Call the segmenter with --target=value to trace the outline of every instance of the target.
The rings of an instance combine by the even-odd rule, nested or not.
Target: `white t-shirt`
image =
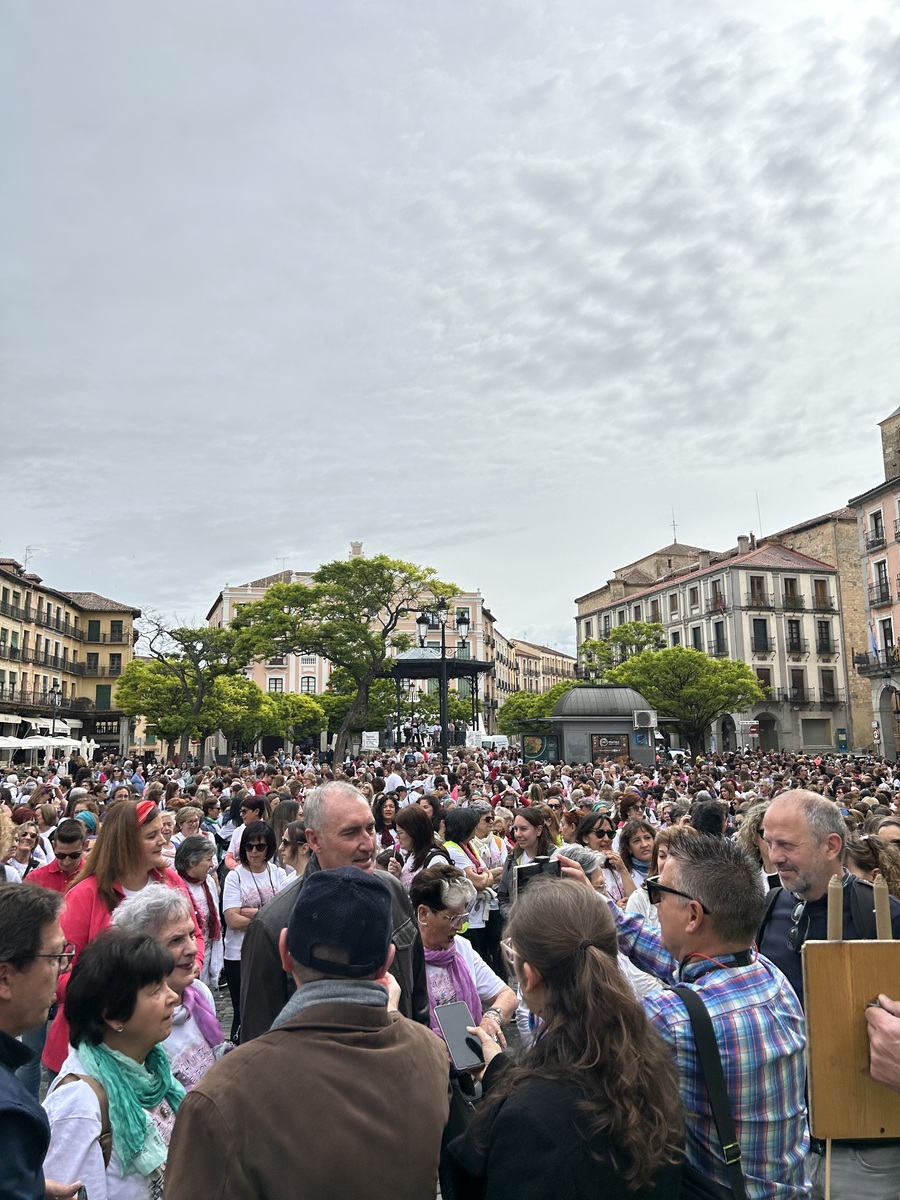
[[[215,1047],[208,1045],[196,1021],[181,1004],[174,1010],[172,1031],[162,1045],[171,1065],[172,1072],[188,1091],[193,1087],[224,1051],[224,1041]],[[199,980],[190,985],[196,990],[202,993],[211,1009],[215,1012],[215,1004],[209,988]]]
[[[263,871],[257,874],[242,865],[230,872],[226,878],[223,891],[223,910],[246,907],[260,908],[272,898],[288,881],[288,876],[282,867],[270,861]],[[231,961],[240,960],[242,944],[245,930],[234,930],[226,927],[224,942],[225,959]]]
[[[454,941],[458,955],[462,958],[475,983],[475,987],[483,1006],[489,1004],[507,984],[490,968],[464,937],[457,936]],[[448,970],[442,967],[426,963],[427,978],[429,994],[433,1006],[456,1001],[457,997]]]
[[[137,1173],[130,1173],[122,1177],[114,1137],[109,1166],[105,1167],[99,1139],[102,1129],[99,1100],[90,1086],[80,1079],[58,1087],[58,1081],[70,1074],[88,1075],[75,1050],[71,1049],[44,1102],[51,1127],[51,1141],[44,1163],[45,1178],[65,1181],[81,1180],[90,1200],[149,1200],[152,1191],[149,1178]],[[165,1145],[169,1143],[176,1115],[164,1100],[156,1109],[148,1110]]]

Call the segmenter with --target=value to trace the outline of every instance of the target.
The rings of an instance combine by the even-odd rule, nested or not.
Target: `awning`
[[[52,718],[40,717],[29,717],[25,719],[35,728],[43,730],[51,730],[54,724]],[[68,721],[63,718],[57,717],[55,723],[55,728],[57,732],[67,733],[70,727]]]
[[[14,724],[18,724],[22,722],[24,718],[21,716],[13,714],[6,714],[0,713],[0,724],[10,723]]]

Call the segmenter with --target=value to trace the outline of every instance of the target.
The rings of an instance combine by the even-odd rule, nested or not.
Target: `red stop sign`
[[[758,724],[755,722],[751,722],[749,726],[749,732],[752,736],[758,734]]]

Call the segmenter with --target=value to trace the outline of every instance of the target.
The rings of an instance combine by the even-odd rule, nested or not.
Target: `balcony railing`
[[[0,641],[0,659],[11,661],[21,661],[22,652],[19,647],[10,645],[7,641]]]
[[[783,608],[791,610],[804,610],[806,606],[805,596],[785,593],[782,598]]]
[[[806,705],[813,702],[813,695],[810,689],[803,687],[791,687],[780,689],[780,697],[783,702],[795,705]]]
[[[727,602],[725,596],[720,594],[716,594],[709,598],[706,603],[705,608],[706,615],[727,614],[730,610],[730,606]]]
[[[900,668],[900,658],[894,656],[899,653],[897,647],[880,647],[874,652],[853,652],[853,664],[859,673],[865,675],[884,675]]]
[[[774,594],[752,591],[745,596],[745,603],[748,608],[765,609],[774,607]]]
[[[45,709],[49,712],[55,709],[66,710],[82,706],[74,696],[60,696],[56,704],[50,694],[41,690],[25,689],[8,685],[0,685],[0,699],[4,704],[37,707]]]
[[[812,609],[816,611],[834,611],[834,606],[833,599],[830,594],[824,593],[814,594],[812,600]]]
[[[894,538],[896,540],[900,540],[900,517],[894,520],[893,526]]]
[[[714,640],[707,643],[707,652],[710,657],[719,658],[728,658],[728,650],[727,645],[723,642],[719,642]]]
[[[110,676],[117,677],[121,675],[123,669],[121,665],[104,665],[89,663],[83,664],[83,675],[90,677],[105,677]]]
[[[807,654],[809,649],[809,640],[805,638],[788,638],[785,644],[786,654],[793,656],[797,656]]]
[[[844,691],[841,689],[819,689],[818,699],[820,704],[824,707],[836,706],[845,703]]]
[[[875,528],[868,531],[865,537],[865,546],[867,550],[873,550],[885,546],[886,542],[886,536],[883,528]]]
[[[869,584],[868,593],[869,602],[870,606],[880,606],[892,603],[890,584],[886,581],[880,581],[870,585]]]
[[[751,649],[753,654],[768,654],[774,652],[774,639],[770,637],[753,637],[751,641]]]
[[[30,619],[30,615],[28,611],[8,601],[0,601],[0,614],[17,621],[26,621]]]
[[[816,641],[816,653],[819,655],[832,655],[837,653],[836,645],[830,637],[828,638],[818,638]]]
[[[58,632],[63,635],[79,640],[84,640],[84,632],[82,628],[64,619],[58,619],[54,617],[48,617],[45,612],[36,609],[33,614],[29,611],[23,619],[34,622],[37,626]]]

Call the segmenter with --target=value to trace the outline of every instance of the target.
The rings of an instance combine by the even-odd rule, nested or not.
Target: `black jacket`
[[[50,1141],[49,1121],[43,1109],[14,1074],[16,1070],[34,1059],[34,1053],[9,1035],[0,1031],[0,1142],[2,1165],[0,1173],[0,1200],[44,1200],[44,1178],[42,1166]]]
[[[582,1095],[576,1084],[534,1076],[521,1084],[490,1116],[487,1128],[477,1116],[463,1136],[454,1140],[447,1149],[444,1167],[449,1171],[452,1195],[444,1200],[578,1200],[675,1200],[680,1196],[681,1168],[677,1165],[659,1170],[652,1187],[631,1191],[609,1160],[612,1144],[606,1133],[593,1137],[589,1143],[580,1133],[585,1118],[575,1108]],[[511,1061],[502,1055],[494,1059],[483,1077],[485,1095],[502,1084]],[[592,1156],[591,1150],[602,1156],[602,1160]]]
[[[307,875],[321,868],[313,855],[304,875],[277,893],[257,914],[246,929],[241,952],[241,1019],[240,1040],[242,1044],[268,1031],[295,989],[293,979],[283,971],[278,946],[281,931],[286,928],[296,899]],[[395,878],[386,872],[379,871],[376,876],[391,890],[393,924],[392,939],[396,952],[391,971],[401,987],[399,1012],[424,1024],[430,1023],[424,952],[405,889]]]

